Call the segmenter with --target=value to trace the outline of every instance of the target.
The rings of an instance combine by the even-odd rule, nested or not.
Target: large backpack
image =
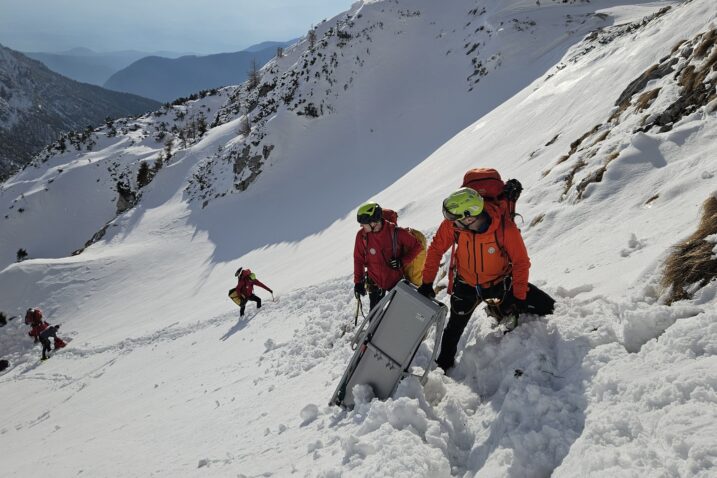
[[[43,317],[43,313],[42,313],[41,309],[35,307],[33,308],[29,308],[26,312],[24,321],[26,325],[33,325],[34,323],[38,323],[42,321]]]
[[[240,266],[235,273],[235,275],[238,279],[238,284],[234,287],[229,290],[228,293],[229,298],[233,301],[239,306],[241,307],[242,297],[238,291],[242,282],[246,280],[251,274],[251,270],[247,268],[245,269]]]
[[[515,216],[515,205],[522,191],[522,186],[518,180],[514,179],[503,182],[500,175],[497,170],[490,168],[475,168],[466,172],[461,187],[470,187],[479,193],[483,198],[486,201],[498,204],[503,207],[509,214],[512,221]]]
[[[419,231],[408,227],[403,227],[407,232],[416,238],[421,245],[422,249],[413,261],[402,266],[404,277],[416,286],[420,286],[422,282],[422,274],[426,259],[427,241],[425,235]],[[397,223],[398,215],[396,211],[390,209],[382,208],[382,218],[387,221],[393,224],[394,228],[392,238],[392,259],[399,257],[397,231],[398,226]],[[367,247],[367,236],[364,230],[363,236],[364,246]]]
[[[475,168],[469,170],[465,173],[461,187],[469,187],[478,192],[485,201],[497,205],[501,211],[501,221],[500,234],[496,233],[496,241],[503,254],[508,256],[503,246],[506,221],[514,222],[516,203],[522,191],[522,185],[516,178],[504,182],[497,170],[490,168]],[[456,271],[455,256],[455,248],[457,244],[459,233],[455,231],[454,238],[454,243],[451,250],[451,256],[449,268],[449,277],[448,294],[452,293],[453,282]]]

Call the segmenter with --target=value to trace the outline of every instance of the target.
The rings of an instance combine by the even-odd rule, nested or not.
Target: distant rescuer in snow
[[[376,202],[368,202],[359,207],[357,214],[357,219],[362,228],[356,234],[354,253],[354,293],[357,299],[365,295],[368,291],[371,310],[384,296],[387,290],[391,290],[404,276],[402,266],[411,262],[423,251],[423,247],[419,241],[407,231],[384,219],[381,207]]]
[[[261,308],[261,299],[253,293],[254,285],[258,286],[266,290],[271,293],[273,298],[273,291],[267,286],[257,279],[255,274],[249,269],[238,268],[234,276],[238,278],[238,282],[236,288],[230,290],[229,293],[230,298],[240,307],[240,316],[244,316],[246,304],[250,300],[256,302],[257,306],[257,309]]]
[[[465,187],[453,193],[444,200],[442,208],[445,219],[440,225],[428,249],[422,284],[418,291],[429,298],[436,297],[433,285],[443,253],[455,245],[454,256],[450,262],[455,266],[448,274],[455,274],[451,293],[449,321],[444,331],[437,365],[445,371],[453,366],[459,340],[475,308],[484,300],[497,305],[502,315],[517,317],[521,312],[542,315],[552,314],[555,300],[533,285],[528,283],[530,262],[520,231],[512,220],[506,218],[500,206],[486,201],[473,189]]]
[[[25,320],[25,324],[30,325],[31,329],[28,335],[34,338],[35,344],[39,341],[42,345],[42,360],[46,360],[48,357],[47,355],[52,349],[49,338],[54,338],[54,349],[56,350],[66,346],[65,342],[56,335],[56,331],[60,326],[58,325],[52,326],[43,319],[42,311],[38,308],[30,308],[26,311]]]

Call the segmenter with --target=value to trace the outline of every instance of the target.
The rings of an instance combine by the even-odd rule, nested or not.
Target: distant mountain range
[[[46,145],[56,140],[62,132],[78,130],[103,123],[107,116],[115,118],[140,114],[157,109],[160,105],[155,101],[130,94],[106,90],[100,87],[75,81],[49,70],[45,65],[18,52],[0,45],[0,181],[27,162]]]
[[[184,97],[196,92],[217,87],[241,83],[246,80],[253,61],[260,67],[276,55],[277,48],[289,46],[293,41],[288,42],[264,42],[239,52],[198,56],[192,55],[173,59],[156,56],[145,57],[114,74],[104,84],[105,88],[135,94],[164,102],[169,102],[180,97]]]
[[[147,52],[130,50],[100,53],[86,48],[75,48],[64,52],[23,52],[27,57],[40,61],[51,70],[74,80],[101,86],[115,73],[136,61],[147,56],[160,56],[170,58],[175,58],[193,53],[165,51]]]

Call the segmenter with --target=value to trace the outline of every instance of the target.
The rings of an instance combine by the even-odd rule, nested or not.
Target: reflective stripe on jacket
[[[491,286],[508,274],[512,275],[514,297],[524,300],[527,293],[530,261],[520,232],[511,219],[503,218],[503,212],[499,207],[487,202],[485,208],[491,219],[491,224],[483,234],[456,227],[452,221],[443,220],[428,249],[423,275],[423,282],[432,283],[435,279],[443,254],[457,241],[455,252],[455,260],[457,275],[465,282],[473,286],[480,285],[484,287]]]

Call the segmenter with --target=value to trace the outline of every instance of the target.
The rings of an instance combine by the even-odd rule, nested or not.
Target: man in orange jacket
[[[354,293],[357,298],[366,294],[368,285],[369,300],[371,310],[384,296],[387,290],[391,290],[404,276],[402,265],[411,263],[423,249],[421,243],[407,231],[384,219],[381,207],[376,202],[368,202],[359,207],[356,218],[362,227],[356,234],[354,253]]]
[[[451,194],[443,203],[444,220],[439,227],[428,250],[423,275],[423,282],[418,291],[428,297],[435,297],[433,285],[443,253],[455,245],[450,274],[455,270],[455,280],[451,274],[449,288],[451,309],[448,324],[444,331],[440,354],[436,361],[443,370],[447,370],[453,366],[458,342],[475,308],[483,301],[489,300],[499,306],[501,315],[516,317],[525,312],[543,315],[552,314],[555,300],[528,282],[530,262],[520,231],[498,204],[488,203],[473,189],[465,187]]]

